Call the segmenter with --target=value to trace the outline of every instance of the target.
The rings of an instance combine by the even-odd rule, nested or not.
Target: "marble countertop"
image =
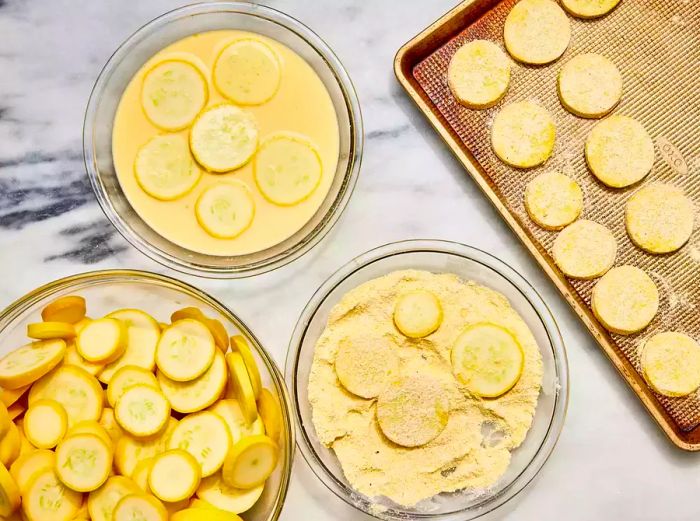
[[[670,444],[559,294],[402,91],[393,75],[392,61],[398,47],[454,5],[455,0],[380,0],[334,0],[319,7],[317,0],[267,0],[268,4],[292,15],[319,33],[337,53],[356,84],[364,115],[366,143],[361,175],[354,196],[341,220],[325,240],[302,259],[274,272],[246,280],[216,282],[171,273],[134,250],[112,227],[99,208],[88,183],[82,160],[81,135],[84,109],[95,78],[115,47],[139,26],[163,12],[186,3],[173,0],[50,0],[0,0],[0,273],[0,307],[41,284],[72,273],[104,268],[127,267],[168,273],[203,288],[228,304],[253,330],[283,368],[289,337],[299,314],[314,290],[337,268],[360,253],[387,242],[411,238],[438,238],[462,242],[486,250],[512,265],[534,285],[553,310],[567,344],[571,375],[569,415],[558,445],[537,479],[493,519],[528,521],[612,519],[678,521],[695,519],[700,511],[698,496],[700,486],[699,455],[682,452]],[[355,520],[364,518],[321,485],[298,452],[294,475],[282,520],[319,519]]]

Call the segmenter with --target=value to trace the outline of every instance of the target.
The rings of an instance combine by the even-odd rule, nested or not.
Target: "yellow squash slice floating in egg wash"
[[[244,38],[231,43],[223,49],[216,59],[213,70],[213,80],[214,84],[221,94],[237,104],[242,105],[258,105],[269,101],[276,93],[279,87],[281,78],[281,69],[279,60],[276,54],[270,46],[259,40],[251,38]]]
[[[454,373],[470,392],[482,397],[493,398],[503,395],[516,385],[522,373],[524,362],[524,356],[522,348],[517,340],[509,331],[502,327],[491,323],[478,323],[470,326],[457,338],[451,352],[451,360]]]
[[[191,156],[188,144],[185,138],[177,134],[168,134],[153,137],[140,148],[137,154],[134,166],[135,177],[140,187],[148,194],[157,199],[164,200],[174,200],[188,193],[198,182],[202,174]]]
[[[190,125],[195,118],[205,106],[208,100],[208,88],[206,79],[198,67],[186,60],[178,59],[168,59],[158,63],[151,68],[144,77],[141,94],[141,102],[146,117],[156,126],[163,130],[170,131],[175,131],[183,129]]]
[[[253,115],[229,103],[223,103],[209,108],[197,117],[190,131],[190,148],[197,162],[209,171],[215,173],[227,172],[241,167],[249,161],[257,149],[258,141],[258,128]]]
[[[206,189],[198,198],[195,205],[195,211],[198,222],[206,232],[215,237],[223,239],[233,239],[248,229],[252,223],[255,212],[255,204],[249,189],[242,181],[232,180],[215,184]]]
[[[253,161],[255,182],[265,198],[276,205],[289,206],[297,204],[308,198],[316,189],[320,183],[323,172],[322,162],[316,149],[310,141],[302,136],[290,133],[279,133],[266,139],[261,145]]]

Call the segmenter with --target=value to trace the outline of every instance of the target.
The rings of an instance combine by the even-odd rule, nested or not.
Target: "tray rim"
[[[468,150],[450,131],[447,123],[443,124],[437,107],[434,111],[421,94],[422,89],[412,77],[412,68],[424,57],[413,59],[417,47],[423,45],[428,38],[435,36],[436,32],[455,19],[466,15],[485,0],[464,0],[451,9],[401,46],[394,57],[393,67],[395,76],[400,84],[420,110],[443,141],[450,149],[482,192],[489,200],[520,241],[535,259],[539,265],[583,323],[614,366],[659,426],[675,446],[686,451],[700,451],[700,442],[690,442],[682,436],[679,429],[674,428],[675,423],[665,411],[648,386],[629,361],[617,353],[617,349],[608,333],[599,323],[588,306],[582,305],[577,298],[573,288],[548,258],[540,252],[537,246],[487,181],[485,171]],[[492,0],[492,6],[502,0]],[[434,50],[443,44],[437,44],[431,48]]]

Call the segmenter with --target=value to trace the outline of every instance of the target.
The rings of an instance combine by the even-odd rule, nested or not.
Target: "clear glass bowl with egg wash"
[[[280,453],[276,468],[266,483],[261,496],[252,508],[243,514],[247,521],[273,521],[279,518],[289,486],[294,452],[294,434],[291,406],[282,375],[272,358],[254,335],[240,319],[217,300],[196,288],[172,278],[149,272],[130,270],[104,270],[69,276],[44,285],[30,292],[17,300],[0,312],[0,357],[27,343],[27,324],[41,321],[41,311],[50,302],[62,296],[79,295],[86,299],[88,315],[97,318],[115,310],[125,308],[135,308],[145,311],[158,321],[168,322],[173,311],[188,306],[198,307],[207,317],[218,319],[225,327],[229,335],[242,335],[248,341],[261,375],[262,384],[275,396],[281,405],[282,427],[279,442]]]
[[[215,278],[233,278],[251,276],[277,268],[303,255],[323,238],[333,226],[348,203],[359,173],[363,144],[363,126],[358,99],[348,74],[330,48],[310,29],[284,13],[254,3],[221,1],[190,5],[168,12],[145,25],[128,38],[113,54],[98,77],[87,106],[83,134],[84,159],[89,178],[101,208],[120,233],[141,252],[164,265],[185,273]],[[140,214],[152,201],[138,199],[121,185],[113,153],[113,126],[122,95],[126,93],[132,79],[153,56],[175,43],[194,35],[202,36],[209,32],[230,30],[254,33],[275,45],[288,58],[305,62],[327,93],[330,107],[337,119],[337,167],[333,170],[324,168],[322,180],[313,194],[293,208],[298,222],[290,225],[284,217],[273,222],[284,223],[280,240],[260,239],[259,250],[244,241],[256,242],[258,237],[265,237],[263,220],[256,221],[235,239],[242,245],[239,253],[226,253],[224,246],[218,251],[183,246],[177,238],[178,229],[173,229],[170,239],[155,230],[149,223],[168,226],[155,208],[145,220]],[[246,181],[256,200],[256,218],[287,210],[271,207],[252,182]],[[246,169],[252,169],[251,162],[221,178],[233,175],[252,176]],[[209,106],[222,96],[216,88],[209,86]],[[205,171],[193,193],[204,184],[213,175]],[[259,119],[261,143],[265,136],[263,119]],[[242,106],[258,117],[255,106]],[[127,134],[126,147],[136,146]],[[195,222],[194,211],[189,206],[187,211]],[[176,221],[182,215],[173,214]],[[280,90],[284,88],[284,75]],[[133,204],[138,203],[140,212]]]
[[[370,251],[351,261],[330,277],[313,296],[303,311],[291,339],[285,371],[298,430],[297,437],[300,450],[315,474],[328,488],[347,503],[368,514],[381,519],[411,519],[472,520],[497,509],[518,494],[538,473],[552,452],[564,423],[569,391],[568,368],[564,344],[553,316],[541,297],[525,279],[505,263],[482,251],[459,243],[429,240],[410,240],[386,245]],[[308,389],[316,345],[328,322],[331,311],[348,292],[367,282],[400,270],[422,270],[436,274],[455,274],[463,281],[471,281],[502,294],[529,328],[542,357],[542,381],[531,425],[522,443],[510,453],[510,462],[497,481],[486,488],[465,489],[436,495],[422,500],[411,507],[402,506],[384,496],[370,497],[357,491],[348,480],[333,449],[321,443],[314,424]],[[498,434],[486,420],[481,426],[482,445],[498,442]],[[361,303],[348,310],[342,309],[337,316],[344,317],[364,308]],[[370,460],[363,468],[373,467],[372,456],[365,455],[360,461]],[[378,467],[376,476],[383,480],[382,470]],[[380,316],[391,321],[391,316],[385,312]]]

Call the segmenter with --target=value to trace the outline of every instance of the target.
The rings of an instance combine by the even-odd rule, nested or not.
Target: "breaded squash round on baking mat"
[[[500,101],[507,91],[510,80],[511,62],[499,46],[489,40],[475,40],[465,44],[459,48],[450,61],[447,74],[449,88],[459,103],[469,108],[482,109],[491,107]]]
[[[583,193],[578,183],[564,174],[554,171],[547,171],[533,178],[526,187],[524,199],[526,211],[533,221],[541,227],[550,230],[558,230],[571,223],[578,218],[583,208]]]
[[[449,418],[449,401],[446,390],[441,382],[432,376],[425,374],[417,374],[403,376],[391,382],[379,396],[377,400],[376,410],[377,420],[380,428],[386,437],[393,442],[404,447],[415,447],[427,444],[435,438],[444,430]]]
[[[281,133],[268,138],[261,144],[253,161],[254,176],[257,187],[267,200],[277,205],[286,206],[294,205],[308,198],[315,190],[321,182],[323,170],[320,156],[314,145],[304,136],[287,133]]]
[[[583,18],[594,18],[602,16],[606,14],[616,7],[620,0],[560,0],[562,5],[567,12],[576,17]]]
[[[617,254],[617,244],[612,232],[606,227],[591,220],[579,220],[564,228],[555,239],[552,249],[552,254],[555,262],[566,276],[577,279],[592,279],[600,276],[607,272],[613,265]]]
[[[334,365],[336,374],[342,386],[352,394],[368,399],[377,397],[398,374],[399,366],[399,358],[393,345],[381,338],[357,337],[348,337],[341,342],[337,351]]]
[[[685,396],[694,392],[700,387],[700,345],[692,338],[685,334],[677,332],[663,332],[654,335],[647,339],[642,347],[641,366],[644,378],[655,391],[666,396],[675,397]]]
[[[248,162],[255,152],[258,144],[258,131],[257,124],[252,114],[241,109],[230,103],[222,103],[206,110],[197,117],[190,131],[190,148],[197,162],[210,172],[217,173],[230,171],[241,167]]]
[[[628,234],[633,243],[639,247],[651,253],[661,254],[676,251],[686,243],[692,234],[694,225],[694,210],[692,202],[681,189],[668,184],[654,183],[642,188],[629,198],[625,210],[625,223]]]
[[[437,330],[441,325],[443,318],[443,312],[441,304],[436,295],[428,291],[422,290],[417,290],[405,293],[399,296],[396,302],[393,315],[394,323],[401,333],[410,338],[421,338],[427,336]]]
[[[199,224],[207,233],[214,237],[224,239],[233,239],[248,229],[252,223],[255,213],[255,203],[249,189],[242,181],[232,180],[212,185],[202,192],[195,203],[195,213]]]
[[[175,131],[183,129],[190,125],[208,101],[208,88],[206,79],[197,66],[185,60],[173,59],[159,62],[144,76],[141,94],[141,101],[145,115],[156,126],[167,131]]]
[[[592,173],[605,185],[615,188],[622,188],[633,184],[644,178],[650,171],[654,162],[654,145],[651,138],[641,123],[631,117],[620,115],[612,115],[596,124],[587,136],[585,144],[585,155],[587,163]]]
[[[622,95],[622,76],[614,63],[602,55],[593,53],[587,53],[575,56],[564,65],[559,73],[557,82],[559,99],[564,107],[570,112],[578,116],[586,118],[599,118],[611,111],[618,103]]]
[[[506,48],[513,58],[521,62],[532,64],[544,64],[554,61],[562,55],[568,46],[571,36],[571,30],[569,20],[565,13],[557,3],[551,0],[521,0],[512,8],[505,21],[504,28],[504,41]]]
[[[529,168],[542,164],[551,156],[555,143],[556,130],[555,125],[549,113],[539,104],[529,101],[523,101],[506,105],[495,117],[491,130],[491,141],[494,152],[503,162],[518,168]]]
[[[460,382],[464,384],[471,393],[487,398],[493,398],[503,395],[515,386],[522,373],[524,362],[524,354],[522,348],[516,338],[506,329],[496,324],[488,323],[478,323],[470,326],[458,337],[451,351],[451,358],[452,370]]]
[[[134,172],[136,180],[141,188],[149,195],[159,200],[171,200],[179,198],[189,192],[198,182],[202,174],[190,154],[189,146],[185,138],[177,134],[167,134],[153,137],[142,146],[137,153],[134,166]]]
[[[657,313],[659,302],[659,294],[656,286],[652,279],[642,270],[629,264],[613,268],[601,278],[593,288],[591,298],[591,306],[595,315],[605,328],[612,332],[625,335],[633,334],[645,328],[652,320]]]
[[[281,69],[279,60],[273,49],[265,43],[257,39],[245,38],[233,42],[224,48],[218,56],[214,65],[212,77],[217,90],[225,97],[240,105],[258,105],[269,101],[276,93],[279,87],[281,78]]]

